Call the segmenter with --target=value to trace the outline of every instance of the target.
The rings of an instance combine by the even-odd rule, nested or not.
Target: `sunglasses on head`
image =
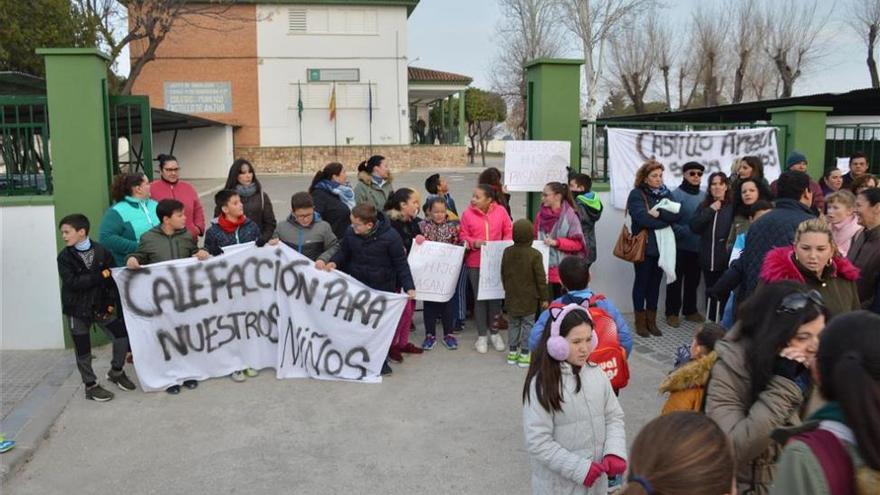
[[[797,292],[784,297],[776,309],[777,314],[785,313],[786,314],[796,314],[802,311],[811,303],[820,308],[824,308],[825,306],[823,299],[820,293],[814,289],[808,292]]]

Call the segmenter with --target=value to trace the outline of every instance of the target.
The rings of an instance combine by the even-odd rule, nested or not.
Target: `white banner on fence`
[[[637,170],[648,159],[653,158],[665,166],[664,181],[670,189],[678,187],[682,180],[682,166],[689,161],[699,162],[707,168],[703,178],[704,191],[711,172],[722,171],[729,175],[736,159],[748,155],[757,156],[763,160],[765,177],[770,183],[778,177],[781,171],[777,148],[776,128],[771,127],[748,129],[692,132],[662,131],[639,129],[607,129],[608,149],[608,168],[611,182],[612,202],[616,208],[623,209],[630,191],[633,187]]]
[[[453,297],[462,267],[465,248],[461,246],[438,242],[424,241],[421,245],[414,243],[408,257],[408,262],[415,282],[417,300],[435,302],[447,302]]]
[[[570,164],[570,141],[507,141],[505,145],[504,176],[504,183],[509,191],[519,191],[540,192],[548,182],[557,182],[568,183],[568,168]]]
[[[513,240],[490,241],[483,245],[481,249],[479,285],[477,297],[478,300],[486,300],[503,299],[505,295],[501,275],[501,266],[504,250],[513,244]],[[548,274],[549,262],[549,247],[542,241],[535,240],[532,244],[533,248],[537,249],[542,255],[545,274]]]
[[[244,249],[202,261],[191,258],[149,265],[140,270],[114,269],[113,276],[119,288],[137,375],[144,391],[158,391],[190,379],[200,380],[223,376],[245,368],[275,368],[277,378],[296,377],[379,382],[381,367],[406,301],[403,295],[374,291],[342,272],[316,271],[313,262],[286,246]]]

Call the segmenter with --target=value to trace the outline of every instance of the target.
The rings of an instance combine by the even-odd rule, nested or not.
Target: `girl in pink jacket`
[[[512,222],[505,209],[497,201],[496,193],[489,185],[480,184],[474,191],[470,205],[461,217],[461,226],[460,239],[465,242],[466,250],[464,263],[475,298],[478,296],[480,272],[480,249],[488,241],[512,240]],[[487,335],[489,329],[488,318],[493,317],[501,312],[501,300],[475,300],[474,310],[478,336],[475,346],[478,352],[486,353],[488,348]],[[501,353],[506,347],[497,330],[492,327],[490,337],[493,347]]]

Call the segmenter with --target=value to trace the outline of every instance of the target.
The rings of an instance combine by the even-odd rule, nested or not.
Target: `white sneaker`
[[[502,352],[506,350],[506,347],[500,334],[495,334],[490,335],[490,340],[492,344],[494,349],[499,352]]]
[[[231,379],[236,382],[242,382],[246,380],[246,377],[242,370],[237,370],[239,371],[234,371],[230,376]]]
[[[483,354],[487,353],[488,348],[487,343],[487,337],[483,336],[479,336],[476,341],[475,345],[476,351]]]

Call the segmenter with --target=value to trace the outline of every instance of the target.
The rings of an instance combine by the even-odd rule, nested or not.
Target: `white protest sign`
[[[436,302],[447,302],[452,298],[455,292],[462,266],[465,250],[464,246],[430,241],[425,241],[421,245],[414,243],[408,257],[408,261],[416,289],[416,300]]]
[[[505,145],[504,176],[504,183],[509,191],[526,191],[535,192],[542,191],[545,185],[550,182],[568,183],[568,168],[570,164],[570,149],[571,145],[569,141],[507,141]]]
[[[749,155],[756,156],[763,161],[765,177],[770,183],[779,177],[781,168],[778,155],[776,129],[772,127],[716,131],[686,132],[607,128],[609,156],[608,167],[611,182],[612,204],[619,209],[625,208],[628,195],[633,187],[637,170],[646,161],[652,158],[665,166],[664,181],[668,188],[673,189],[682,183],[682,168],[685,163],[692,161],[700,162],[705,168],[703,187],[705,191],[709,174],[719,171],[729,174],[736,159]]]
[[[486,300],[503,299],[505,295],[501,274],[501,266],[504,250],[514,244],[511,239],[501,241],[488,241],[481,248],[479,286],[476,300]],[[531,246],[542,254],[545,276],[548,272],[549,264],[549,247],[542,241],[534,240]]]
[[[158,391],[190,379],[200,380],[223,376],[244,368],[275,368],[277,378],[304,377],[380,382],[381,367],[405,304],[406,296],[372,290],[342,272],[316,271],[312,261],[285,246],[239,250],[203,261],[190,258],[149,265],[140,270],[114,269],[113,276],[119,289],[138,378],[144,391]]]
[[[850,157],[836,157],[836,167],[841,170],[844,175],[850,171]]]

